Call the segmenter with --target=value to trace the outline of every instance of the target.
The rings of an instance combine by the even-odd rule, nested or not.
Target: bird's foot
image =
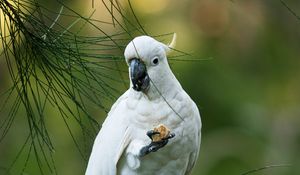
[[[140,155],[141,157],[146,155],[152,152],[155,152],[166,145],[168,143],[169,139],[173,138],[175,135],[174,133],[170,133],[169,129],[163,125],[159,125],[158,127],[154,128],[154,130],[151,130],[147,132],[147,136],[151,139],[151,143],[149,145],[142,147],[142,149],[140,151]]]

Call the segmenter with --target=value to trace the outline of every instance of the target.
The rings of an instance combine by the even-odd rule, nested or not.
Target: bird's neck
[[[167,69],[165,73],[159,77],[151,78],[150,76],[151,81],[150,82],[150,86],[146,93],[145,94],[148,98],[150,100],[157,100],[162,98],[165,100],[167,100],[173,98],[178,92],[182,90],[182,88],[180,84],[170,69]]]

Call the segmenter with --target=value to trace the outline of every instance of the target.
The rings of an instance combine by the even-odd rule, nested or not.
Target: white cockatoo
[[[200,147],[201,131],[201,124],[200,115],[197,106],[189,96],[183,89],[168,65],[167,54],[174,46],[176,35],[175,33],[171,44],[168,46],[148,36],[140,36],[135,38],[127,45],[124,55],[127,63],[129,67],[130,87],[115,103],[112,107],[100,131],[95,140],[86,171],[86,175],[113,175],[117,174],[124,175],[185,175],[190,173],[197,159]]]

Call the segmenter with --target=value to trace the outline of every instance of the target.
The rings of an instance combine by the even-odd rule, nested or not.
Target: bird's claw
[[[160,134],[160,132],[152,130],[148,130],[150,131],[146,131],[148,132],[146,133],[148,137],[152,140],[153,140],[152,137],[157,134]]]
[[[160,134],[160,132],[152,130],[151,130],[147,132],[147,136],[151,139],[151,143],[149,145],[142,147],[142,149],[140,151],[140,155],[141,157],[146,155],[152,152],[155,152],[166,145],[168,143],[169,139],[173,138],[176,135],[173,133],[171,133],[165,137],[158,141],[153,141],[153,136],[159,134]]]
[[[161,140],[167,140],[172,138],[175,137],[175,133],[171,133],[166,137]]]

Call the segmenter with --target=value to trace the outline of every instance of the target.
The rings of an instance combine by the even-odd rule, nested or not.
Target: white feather
[[[146,174],[177,175],[189,174],[197,159],[200,147],[201,131],[201,123],[199,111],[196,105],[182,88],[169,67],[166,55],[165,45],[147,36],[136,37],[125,49],[125,56],[127,63],[133,58],[139,58],[146,64],[148,73],[151,79],[151,83],[148,91],[144,93],[135,91],[131,88],[122,95],[113,106],[106,119],[95,141],[87,169],[86,175],[113,175],[118,174],[125,175]],[[146,132],[159,124],[163,124],[175,133],[175,137],[169,140],[169,144],[155,152],[151,153],[143,157],[139,156],[141,148],[149,144],[152,141],[147,137]],[[151,66],[151,59],[155,57],[159,57],[159,64],[156,66]]]

